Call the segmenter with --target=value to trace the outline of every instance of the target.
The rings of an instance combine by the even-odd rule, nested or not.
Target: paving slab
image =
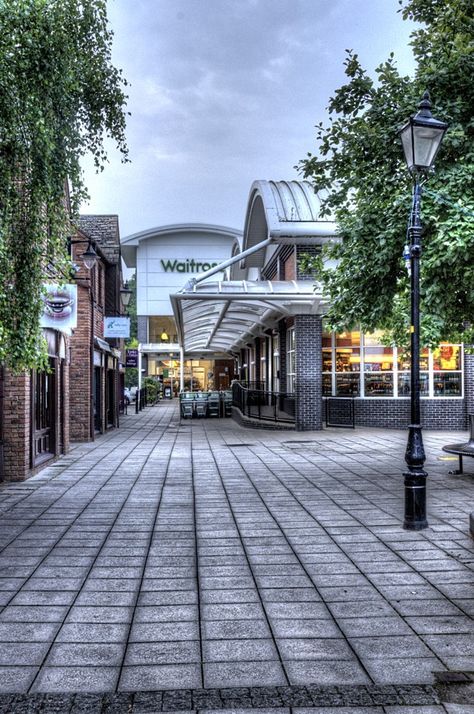
[[[247,431],[229,419],[180,421],[177,405],[171,401],[122,418],[122,427],[88,444],[75,445],[68,455],[24,484],[0,484],[0,693],[21,697],[15,708],[40,706],[46,711],[96,711],[207,711],[313,712],[407,714],[438,714],[458,705],[441,703],[432,689],[436,672],[473,671],[474,555],[468,524],[474,490],[471,476],[449,476],[448,465],[438,459],[447,433],[426,431],[429,529],[416,533],[402,530],[405,432],[363,428],[343,432],[333,428],[303,435],[261,430]],[[450,441],[464,439],[463,432],[449,435]]]

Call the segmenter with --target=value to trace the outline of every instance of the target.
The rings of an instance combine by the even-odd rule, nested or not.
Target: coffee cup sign
[[[44,309],[41,321],[41,326],[51,328],[62,331],[68,331],[77,327],[77,286],[72,284],[55,284],[51,283],[44,286],[45,292],[43,297]]]

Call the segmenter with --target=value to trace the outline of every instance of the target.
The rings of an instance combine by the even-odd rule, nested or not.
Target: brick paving
[[[70,454],[25,483],[0,484],[0,693],[0,712],[83,712],[222,711],[310,712],[409,714],[468,714],[471,704],[441,696],[434,673],[474,671],[473,604],[473,542],[467,527],[473,499],[473,477],[447,475],[456,464],[440,450],[443,444],[465,439],[464,432],[424,432],[429,482],[429,529],[418,533],[402,531],[405,432],[371,429],[286,432],[246,430],[228,419],[180,421],[176,404],[163,404],[123,418],[121,428],[91,443],[75,447]]]

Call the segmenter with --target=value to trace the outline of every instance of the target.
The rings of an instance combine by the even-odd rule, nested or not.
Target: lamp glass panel
[[[444,133],[444,129],[440,129],[436,127],[414,125],[413,130],[414,152],[414,162],[417,167],[421,167],[428,168],[432,165]]]
[[[406,162],[409,169],[413,168],[414,162],[413,141],[412,128],[411,124],[409,123],[401,130],[400,134],[401,140]]]

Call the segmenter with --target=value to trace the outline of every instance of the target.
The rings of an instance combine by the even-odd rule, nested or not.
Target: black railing
[[[354,397],[327,397],[325,403],[325,419],[327,427],[334,427],[355,428],[355,422]]]
[[[233,397],[233,405],[245,416],[262,421],[266,421],[290,423],[295,423],[295,395],[292,393],[266,391],[261,388],[256,388],[252,385],[262,385],[262,382],[251,382],[241,383],[235,382],[232,387]]]
[[[141,389],[137,389],[136,394],[135,401],[135,409],[136,413],[144,409],[147,404],[147,391],[146,387]]]

